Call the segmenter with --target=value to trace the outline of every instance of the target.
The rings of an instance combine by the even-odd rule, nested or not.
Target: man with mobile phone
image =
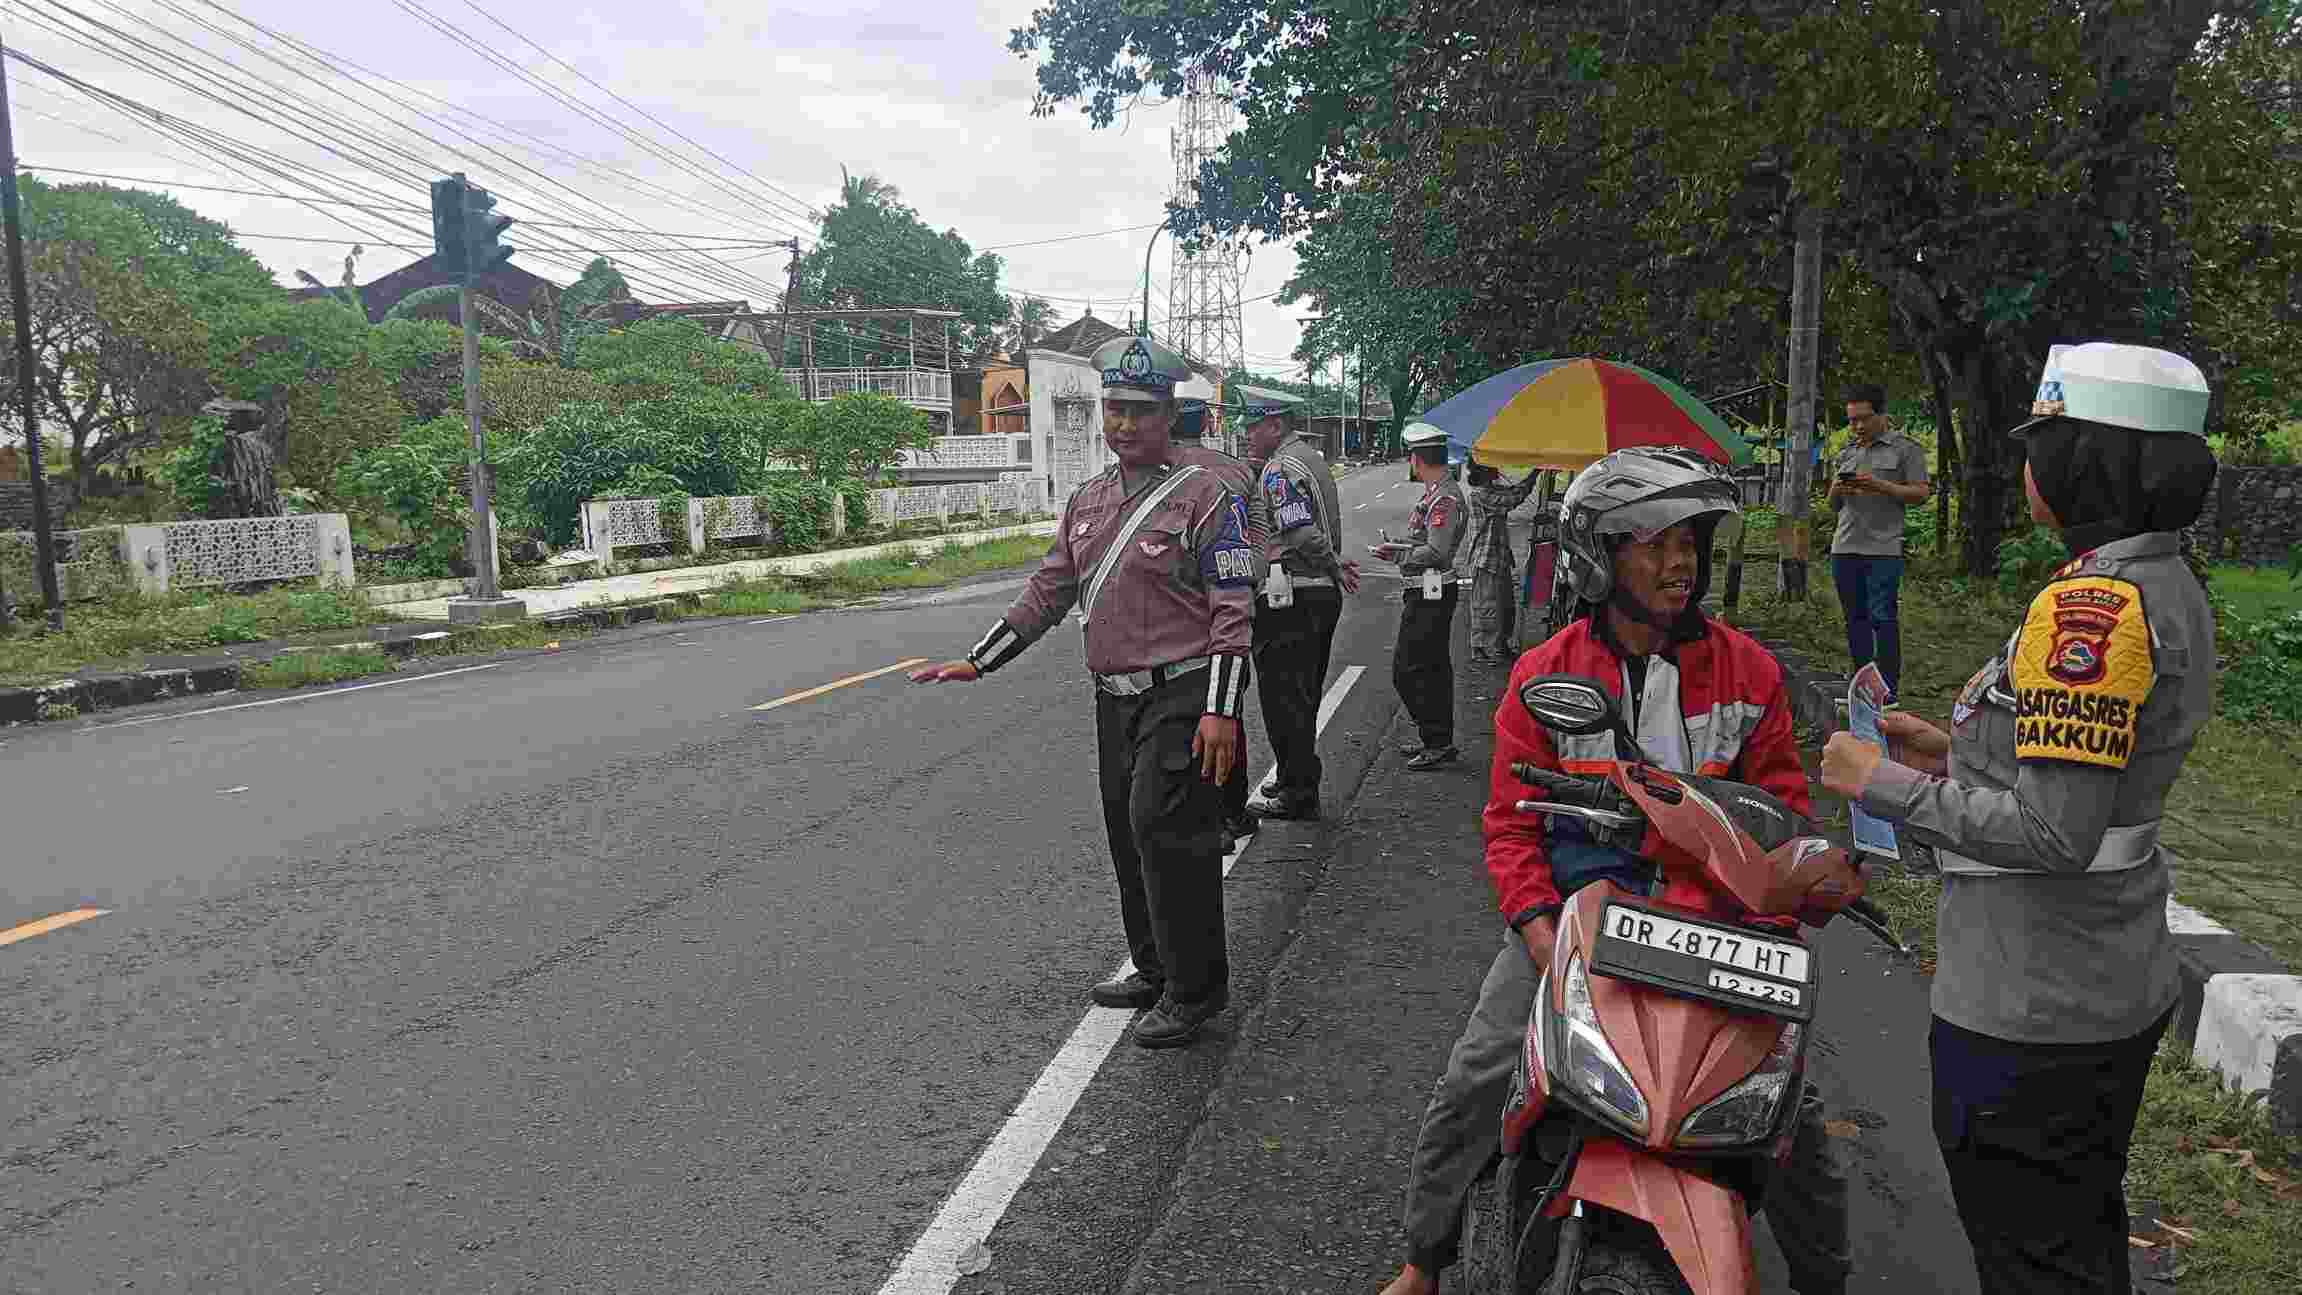
[[[1890,689],[1899,692],[1901,661],[1899,622],[1899,585],[1905,566],[1903,536],[1905,512],[1928,499],[1931,492],[1924,448],[1894,428],[1885,415],[1886,392],[1878,384],[1862,384],[1849,391],[1846,406],[1851,439],[1836,457],[1836,475],[1828,495],[1838,513],[1831,554],[1834,580],[1846,621],[1852,671],[1875,660]]]

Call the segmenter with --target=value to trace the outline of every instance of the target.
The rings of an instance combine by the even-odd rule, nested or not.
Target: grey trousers
[[[1429,1100],[1412,1157],[1404,1217],[1409,1262],[1428,1273],[1438,1273],[1456,1262],[1462,1209],[1471,1186],[1498,1151],[1502,1115],[1538,987],[1539,972],[1518,934],[1510,933],[1487,973],[1470,1017]],[[1837,1295],[1845,1290],[1849,1267],[1846,1214],[1847,1170],[1822,1129],[1822,1103],[1810,1085],[1799,1119],[1791,1161],[1769,1184],[1765,1211],[1790,1270],[1792,1287],[1802,1295]]]

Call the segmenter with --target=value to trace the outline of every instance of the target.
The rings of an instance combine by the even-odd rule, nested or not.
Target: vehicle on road
[[[1601,840],[1647,844],[1656,879],[1644,896],[1602,879],[1576,890],[1560,915],[1555,947],[1537,996],[1501,1128],[1501,1155],[1467,1200],[1461,1245],[1470,1290],[1481,1295],[1741,1295],[1758,1291],[1752,1226],[1772,1169],[1786,1162],[1801,1101],[1820,959],[1796,926],[1822,927],[1842,912],[1899,949],[1851,860],[1779,799],[1752,785],[1669,772],[1643,758],[1614,760],[1604,773],[1557,773],[1518,763],[1512,772],[1543,796],[1517,805],[1518,812],[1576,817]],[[1613,731],[1619,751],[1639,748],[1612,695],[1591,680],[1553,673],[1527,681],[1518,698],[1543,725],[1579,737]]]

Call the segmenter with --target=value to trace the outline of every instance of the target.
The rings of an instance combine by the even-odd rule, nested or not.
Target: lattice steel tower
[[[1177,239],[1172,250],[1170,309],[1166,340],[1202,366],[1220,370],[1226,378],[1245,369],[1242,297],[1244,249],[1233,239],[1209,243],[1192,253]],[[1179,125],[1171,130],[1171,151],[1175,167],[1173,201],[1187,205],[1195,202],[1200,165],[1216,157],[1238,121],[1229,81],[1201,70],[1188,74]],[[1237,432],[1226,424],[1226,441],[1235,438]]]

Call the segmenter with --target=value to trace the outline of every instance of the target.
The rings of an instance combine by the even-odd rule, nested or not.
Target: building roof
[[[1127,336],[1128,330],[1095,317],[1090,311],[1079,319],[1037,341],[1031,349],[1047,349],[1078,356],[1091,356],[1095,350],[1115,338]]]

